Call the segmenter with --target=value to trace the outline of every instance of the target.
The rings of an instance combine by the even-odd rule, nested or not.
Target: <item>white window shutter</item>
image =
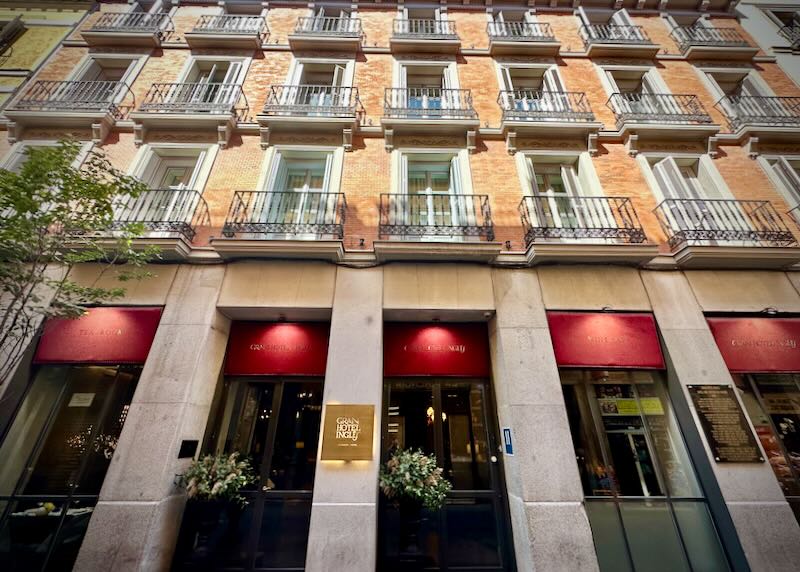
[[[561,164],[561,174],[567,194],[570,196],[575,197],[581,196],[581,191],[580,184],[573,165]]]
[[[459,156],[456,155],[451,158],[450,163],[450,194],[463,194]]]
[[[325,160],[325,168],[323,182],[323,192],[330,192],[330,186],[332,170],[333,160],[333,153],[327,153]]]
[[[632,26],[633,23],[626,9],[622,9],[617,11],[612,15],[610,22],[612,24],[624,26]]]
[[[683,178],[678,165],[672,157],[667,157],[652,166],[652,170],[664,197],[665,198],[691,198],[692,194]]]
[[[772,165],[773,172],[775,173],[792,198],[793,202],[792,206],[800,204],[800,176],[788,161],[784,158],[780,156]]]
[[[538,195],[538,188],[535,177],[533,164],[530,158],[521,152],[517,152],[515,155],[515,159],[524,195],[527,194]]]
[[[280,192],[285,190],[287,171],[286,165],[281,153],[279,151],[275,151],[273,155],[270,170],[268,189],[271,192]]]
[[[720,184],[716,179],[711,171],[714,167],[709,157],[703,157],[698,162],[697,170],[698,174],[698,180],[703,188],[705,195],[703,198],[716,199],[732,198],[725,188],[720,188]]]

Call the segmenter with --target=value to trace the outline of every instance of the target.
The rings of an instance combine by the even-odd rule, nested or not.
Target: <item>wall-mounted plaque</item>
[[[373,460],[373,445],[374,405],[328,404],[325,408],[321,460]]]
[[[747,420],[737,400],[732,387],[724,385],[689,385],[688,389],[716,462],[756,463],[764,460]]]

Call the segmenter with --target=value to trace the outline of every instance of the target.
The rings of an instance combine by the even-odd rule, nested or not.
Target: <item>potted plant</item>
[[[240,490],[257,480],[248,459],[239,459],[239,453],[227,454],[208,455],[193,461],[184,473],[179,477],[178,484],[186,490],[188,500],[177,553],[185,552],[181,557],[185,562],[201,563],[211,565],[220,557],[226,546],[235,545],[228,540],[234,535],[239,518],[247,502]]]
[[[443,469],[437,466],[435,457],[424,454],[421,450],[398,449],[390,453],[389,459],[381,468],[379,482],[383,494],[398,507],[400,515],[400,540],[401,554],[405,557],[420,553],[418,534],[422,520],[422,508],[437,512],[444,505],[447,494],[453,486],[443,475]]]

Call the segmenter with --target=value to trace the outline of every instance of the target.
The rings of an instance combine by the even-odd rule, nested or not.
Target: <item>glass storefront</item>
[[[463,379],[392,379],[385,382],[382,442],[382,462],[395,449],[419,449],[434,456],[453,486],[443,509],[437,512],[424,511],[416,515],[403,514],[402,509],[381,498],[379,533],[379,570],[475,570],[498,571],[513,570],[503,478],[495,455],[496,441],[492,428],[497,425],[490,417],[492,409],[489,385],[484,381]]]
[[[304,569],[321,417],[323,383],[318,379],[247,378],[226,380],[225,394],[215,424],[213,445],[209,453],[240,453],[249,459],[257,475],[257,482],[243,491],[248,503],[243,507],[205,503],[188,503],[178,544],[173,568],[178,570],[213,569],[238,570],[300,570]]]
[[[796,517],[800,523],[800,374],[790,373],[755,373],[753,374],[734,374],[733,378],[748,416],[753,424],[758,438],[761,443],[782,490]]]
[[[659,372],[639,370],[560,369],[560,374],[575,451],[601,571],[619,572],[639,570],[671,572],[729,570],[729,565],[670,403],[662,376]]]
[[[38,370],[0,445],[0,569],[11,571],[70,570],[76,558],[124,423],[141,370],[141,366],[42,366]]]

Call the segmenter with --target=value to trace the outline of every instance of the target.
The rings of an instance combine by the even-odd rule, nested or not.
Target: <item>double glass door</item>
[[[425,380],[421,381],[411,380],[387,380],[384,387],[384,407],[382,437],[382,458],[383,462],[395,449],[420,449],[427,454],[435,456],[446,478],[454,485],[442,510],[435,512],[424,510],[416,523],[413,538],[409,538],[407,516],[385,498],[381,499],[379,531],[379,570],[474,570],[497,571],[514,570],[503,478],[498,456],[489,385],[480,380]]]
[[[212,526],[203,528],[204,515],[191,513],[192,507],[187,508],[176,554],[176,568],[183,570],[205,569],[286,571],[304,569],[321,417],[322,380],[284,381],[229,380],[215,428],[214,453],[239,453],[250,460],[257,477],[256,482],[242,493],[248,502],[243,508],[223,511],[211,516]]]

